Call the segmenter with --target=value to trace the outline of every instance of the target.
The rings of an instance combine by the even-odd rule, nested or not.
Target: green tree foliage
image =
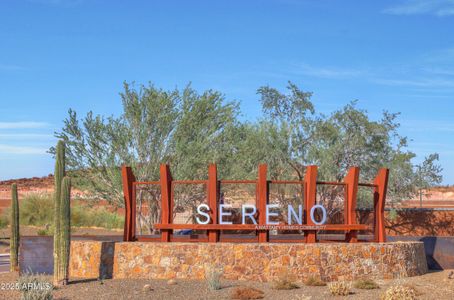
[[[132,167],[137,180],[159,180],[159,164],[165,162],[172,164],[172,177],[182,179],[202,179],[207,177],[208,163],[217,162],[223,175],[229,176],[233,154],[235,131],[239,109],[237,102],[227,102],[221,93],[210,90],[200,94],[188,86],[182,90],[165,91],[156,88],[152,85],[135,87],[125,83],[122,94],[123,114],[118,117],[109,117],[95,116],[90,111],[85,118],[79,120],[75,111],[70,110],[63,129],[57,136],[66,142],[68,166],[73,172],[74,184],[91,192],[94,198],[106,200],[116,206],[123,206],[123,198],[120,168],[123,163]],[[139,209],[139,223],[147,223],[142,225],[149,226],[159,218],[159,189],[146,188],[138,190],[137,201],[140,207],[142,202],[147,202],[151,216],[148,220],[143,220]],[[176,209],[189,206],[195,209],[197,199],[203,199],[204,188],[196,187],[190,193],[180,192],[181,197],[176,200]]]
[[[277,90],[268,86],[259,88],[257,92],[260,96],[264,117],[259,126],[259,130],[262,134],[262,140],[267,134],[268,143],[267,148],[262,150],[264,151],[271,149],[271,153],[266,155],[273,170],[272,177],[277,176],[281,178],[287,174],[296,174],[298,179],[302,180],[304,176],[304,166],[307,162],[307,153],[310,145],[313,140],[314,130],[314,126],[318,119],[315,115],[315,108],[310,100],[312,93],[301,91],[294,83],[289,83],[288,88],[289,94],[284,94]],[[278,145],[277,149],[274,145]]]
[[[372,181],[378,169],[386,166],[391,169],[388,190],[388,199],[397,202],[407,198],[414,197],[418,189],[441,183],[441,167],[437,164],[438,154],[431,154],[419,165],[412,164],[415,154],[407,149],[407,138],[399,134],[398,114],[384,111],[380,120],[371,120],[367,111],[357,108],[357,101],[352,102],[328,115],[316,114],[310,99],[312,94],[300,91],[294,84],[289,83],[287,95],[269,87],[259,89],[266,121],[262,121],[253,138],[268,142],[266,149],[272,149],[266,156],[270,164],[275,169],[271,174],[283,179],[283,174],[291,174],[298,179],[303,179],[303,166],[313,164],[319,166],[319,176],[320,180],[341,181],[351,166],[359,166],[361,170],[361,181]],[[328,201],[338,198],[343,198],[343,189],[335,186],[327,187],[322,186],[318,191],[319,198],[332,213],[341,208],[331,207],[341,201]],[[370,190],[359,190],[359,206],[371,207],[372,194]]]
[[[159,163],[170,163],[173,177],[177,179],[206,179],[208,163],[215,162],[219,165],[220,178],[242,179],[257,177],[257,164],[266,162],[269,166],[269,175],[271,179],[304,178],[304,165],[315,164],[319,166],[319,177],[323,179],[341,181],[350,166],[361,167],[361,181],[371,181],[380,167],[389,167],[391,171],[388,197],[396,201],[415,195],[417,189],[439,183],[441,167],[437,165],[438,155],[430,155],[418,167],[412,161],[416,155],[408,150],[406,138],[399,135],[398,114],[384,112],[380,120],[371,120],[367,112],[358,108],[356,102],[352,102],[328,115],[317,113],[311,99],[312,93],[302,91],[295,85],[289,82],[287,94],[268,86],[259,88],[257,92],[261,101],[264,116],[255,122],[242,122],[238,121],[239,107],[236,102],[226,100],[221,93],[211,90],[199,94],[189,86],[181,90],[164,91],[151,85],[137,87],[125,83],[122,94],[123,113],[117,117],[94,116],[92,112],[80,120],[75,111],[70,110],[63,128],[56,136],[66,142],[68,164],[75,177],[77,185],[90,191],[97,199],[105,199],[115,205],[123,206],[120,166],[124,164],[131,165],[138,180],[157,180],[159,176]],[[154,219],[158,218],[158,204],[153,199],[159,199],[159,190],[139,191],[138,201],[149,201],[149,207],[156,206]],[[202,188],[190,193],[180,193],[187,197],[192,194],[198,197],[204,192]],[[187,198],[176,204],[184,206],[193,202],[195,198]],[[325,191],[329,197],[333,195],[333,191]]]
[[[67,146],[67,156],[69,169],[74,170],[78,185],[90,190],[97,199],[105,199],[116,205],[123,205],[120,168],[123,163],[132,166],[137,180],[159,180],[159,164],[163,162],[171,163],[173,176],[186,179],[206,177],[207,164],[211,162],[228,162],[227,157],[232,155],[227,149],[233,145],[229,139],[232,135],[227,133],[230,127],[235,125],[238,113],[238,104],[234,102],[226,102],[223,95],[215,91],[209,91],[199,94],[189,86],[182,90],[165,91],[150,85],[136,88],[125,83],[122,94],[123,114],[116,118],[112,116],[105,118],[89,112],[85,118],[79,120],[76,111],[70,110],[62,131],[55,135],[64,140]],[[229,168],[228,164],[223,172]]]

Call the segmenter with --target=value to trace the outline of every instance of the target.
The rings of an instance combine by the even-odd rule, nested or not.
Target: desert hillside
[[[424,192],[423,197],[422,206],[428,208],[454,208],[454,186],[448,186],[444,187],[436,187]],[[410,199],[401,203],[405,207],[420,207],[420,197],[415,197],[414,199]]]
[[[3,181],[0,181],[0,212],[4,208],[9,206],[11,197],[10,190],[11,184],[16,183],[18,186],[19,198],[27,194],[40,192],[43,193],[49,193],[53,191],[54,180],[53,175],[49,175],[45,177],[22,178]],[[448,186],[444,187],[435,187],[425,192],[423,198],[423,207],[430,208],[440,207],[441,208],[454,208],[454,186]],[[416,198],[407,200],[401,203],[402,207],[420,207],[420,201],[418,196]],[[74,192],[81,193],[80,191],[73,190]]]

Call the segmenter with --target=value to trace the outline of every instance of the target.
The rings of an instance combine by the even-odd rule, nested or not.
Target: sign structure
[[[385,168],[380,169],[372,183],[359,183],[359,167],[351,167],[342,182],[335,182],[317,181],[317,166],[307,166],[304,180],[267,180],[267,164],[261,164],[258,168],[258,175],[256,180],[218,180],[216,164],[211,164],[208,169],[208,180],[173,180],[170,171],[170,166],[163,163],[160,167],[160,181],[137,182],[131,168],[126,166],[122,166],[122,175],[125,204],[125,216],[124,241],[173,242],[177,241],[206,242],[257,242],[261,243],[270,242],[270,231],[297,231],[301,233],[298,238],[274,240],[271,242],[301,242],[312,243],[317,242],[317,230],[345,232],[345,242],[363,242],[358,237],[358,231],[373,230],[373,242],[386,242],[384,219],[384,210],[389,170]],[[138,186],[151,185],[160,189],[160,222],[152,225],[153,229],[161,231],[158,236],[142,236],[136,234],[136,214],[137,208],[136,197]],[[196,208],[195,222],[188,224],[174,223],[174,184],[201,184],[206,186],[206,203],[199,204]],[[319,185],[340,186],[344,187],[344,216],[342,224],[327,224],[327,212],[324,206],[316,203],[317,189]],[[241,213],[240,220],[237,224],[231,221],[232,213],[232,206],[220,199],[220,188],[221,184],[254,184],[256,189],[255,205],[249,204],[244,204],[238,209]],[[276,204],[269,203],[269,188],[270,184],[298,185],[304,192],[304,203],[296,205],[286,205],[287,216],[278,220],[278,210],[283,208]],[[358,187],[370,188],[373,198],[373,226],[357,223],[356,210]],[[175,237],[173,230],[206,231],[206,235],[199,237],[195,237],[191,235]],[[223,237],[222,231],[236,231],[238,236],[230,237]],[[241,232],[252,232],[256,233],[253,235],[241,236]]]

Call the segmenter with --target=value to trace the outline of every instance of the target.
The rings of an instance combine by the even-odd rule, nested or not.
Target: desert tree
[[[434,153],[425,158],[419,166],[414,163],[415,154],[408,149],[407,138],[399,134],[398,114],[385,111],[378,120],[372,120],[366,110],[358,109],[356,100],[327,115],[317,113],[311,99],[312,93],[302,91],[293,84],[289,82],[287,95],[271,87],[263,87],[258,90],[261,100],[264,117],[261,121],[248,127],[249,129],[245,144],[247,149],[253,144],[260,146],[256,150],[246,150],[251,166],[259,161],[269,163],[271,179],[291,177],[301,180],[304,175],[304,166],[311,164],[319,165],[319,179],[341,181],[351,166],[359,166],[361,170],[361,181],[371,181],[380,167],[387,167],[391,170],[389,179],[388,198],[395,202],[414,197],[416,191],[441,182],[441,167],[437,164],[438,154]],[[338,186],[320,186],[317,192],[317,201],[324,203],[332,217],[340,212],[344,191]],[[371,191],[359,190],[359,206],[370,207]],[[281,188],[277,197],[283,202],[293,197]]]
[[[311,101],[312,93],[303,91],[292,82],[288,82],[287,89],[289,93],[283,93],[276,89],[268,86],[261,87],[257,91],[262,106],[263,116],[259,124],[259,131],[268,135],[268,147],[266,150],[271,151],[267,157],[269,161],[273,162],[272,169],[281,168],[281,172],[277,171],[270,171],[279,173],[271,175],[283,175],[289,172],[296,175],[298,179],[302,180],[304,176],[304,167],[307,163],[307,155],[308,147],[313,140],[314,126],[317,122],[314,105]],[[279,145],[278,149],[273,149],[275,145]]]
[[[361,170],[361,181],[372,181],[380,167],[387,167],[391,170],[388,187],[388,199],[398,202],[415,196],[415,188],[423,184],[432,185],[441,181],[440,173],[441,169],[437,163],[438,155],[434,154],[425,159],[422,164],[425,176],[418,182],[417,170],[421,168],[413,162],[415,154],[408,149],[407,138],[400,135],[398,130],[400,125],[397,121],[398,114],[384,111],[380,119],[371,121],[367,111],[357,108],[357,102],[355,101],[338,110],[334,111],[330,116],[321,119],[316,127],[316,133],[309,149],[309,160],[318,165],[320,169],[320,178],[324,180],[332,180],[341,181],[351,166],[359,166]],[[359,197],[359,205],[371,206],[372,192],[367,196],[365,191],[361,191]],[[328,193],[320,195],[328,199],[333,199],[332,188]]]
[[[123,201],[120,166],[124,164],[131,165],[138,181],[157,180],[159,176],[159,163],[169,163],[174,179],[206,179],[208,163],[216,162],[219,166],[220,178],[239,179],[256,178],[258,163],[268,163],[270,179],[304,179],[305,165],[314,164],[319,165],[319,179],[341,181],[351,166],[359,166],[361,170],[361,181],[370,181],[380,167],[390,167],[389,198],[397,201],[414,196],[417,190],[441,182],[438,154],[431,154],[419,165],[414,164],[415,154],[408,150],[407,139],[399,134],[398,114],[384,112],[380,119],[372,120],[366,111],[358,108],[355,101],[327,115],[318,113],[311,99],[312,95],[289,81],[286,92],[267,86],[257,89],[263,113],[256,121],[239,121],[239,106],[237,102],[227,100],[223,94],[212,90],[199,93],[188,85],[182,90],[176,89],[168,91],[157,88],[151,84],[138,86],[125,83],[121,97],[123,110],[119,116],[103,117],[90,112],[82,119],[71,109],[62,129],[55,135],[66,142],[68,167],[76,185],[90,192],[93,198],[106,200],[116,206],[123,206]],[[191,187],[175,187],[178,194],[174,214],[179,211],[193,211],[198,203],[205,200],[203,186]],[[139,222],[148,227],[159,219],[159,189],[146,188],[138,190],[137,202],[145,201],[150,209],[146,219],[139,209]],[[318,199],[340,199],[340,189],[320,189]],[[278,191],[280,201],[286,201],[285,190]],[[361,205],[367,205],[367,199],[360,193]],[[338,208],[333,204],[333,213]]]
[[[211,162],[217,162],[224,165],[223,172],[228,173],[228,157],[232,156],[233,127],[237,125],[238,105],[235,101],[227,101],[221,93],[211,90],[199,94],[189,86],[181,90],[176,89],[168,91],[156,88],[152,85],[138,87],[125,83],[121,96],[123,111],[120,116],[103,117],[90,112],[84,117],[80,119],[75,111],[71,110],[62,130],[55,135],[66,142],[67,148],[68,169],[72,172],[75,184],[88,191],[93,199],[103,199],[120,208],[124,205],[123,198],[120,167],[125,164],[131,166],[138,181],[159,180],[159,164],[168,162],[172,168],[172,176],[177,179],[203,179],[207,172],[207,165]],[[159,220],[159,208],[160,190],[147,186],[138,190],[137,195],[139,223],[151,230],[151,225]],[[179,205],[193,209],[202,192],[198,190],[192,195],[184,191],[176,209]],[[148,210],[146,214],[141,211],[141,202],[147,203]]]

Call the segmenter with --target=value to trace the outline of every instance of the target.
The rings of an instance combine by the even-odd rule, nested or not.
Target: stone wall
[[[20,270],[23,273],[53,274],[53,236],[20,236],[19,262]],[[104,264],[100,264],[99,261],[88,261],[89,265],[97,264],[105,269],[101,271],[106,274],[111,274],[113,263],[108,259],[113,256],[113,252],[109,252],[105,248],[113,248],[114,241],[121,241],[123,237],[121,236],[83,236],[73,235],[71,238],[71,243],[79,242],[84,245],[85,249],[78,253],[93,251],[96,253],[104,253],[103,258]],[[85,277],[97,277],[100,272],[87,267]],[[81,263],[86,263],[85,260],[88,257],[81,257]],[[98,243],[90,243],[95,240],[100,242]],[[88,243],[82,242],[87,240],[91,241]],[[91,259],[95,259],[96,255],[90,258]]]
[[[19,263],[19,267],[22,272],[30,273],[49,274],[53,273],[53,236],[20,236]]]
[[[385,212],[386,229],[387,235],[392,236],[437,236],[442,237],[454,236],[454,209],[398,209],[395,218],[390,218],[389,211]]]
[[[70,277],[89,278],[142,278],[165,279],[175,278],[186,279],[204,279],[206,268],[215,267],[223,267],[224,278],[236,280],[271,281],[283,274],[287,274],[297,280],[303,280],[310,276],[316,276],[326,281],[341,280],[353,280],[361,278],[384,279],[421,275],[427,272],[427,265],[422,242],[369,243],[358,243],[354,244],[338,243],[304,244],[278,244],[274,243],[262,244],[246,243],[242,244],[224,243],[161,243],[119,242],[74,241],[71,246]]]

